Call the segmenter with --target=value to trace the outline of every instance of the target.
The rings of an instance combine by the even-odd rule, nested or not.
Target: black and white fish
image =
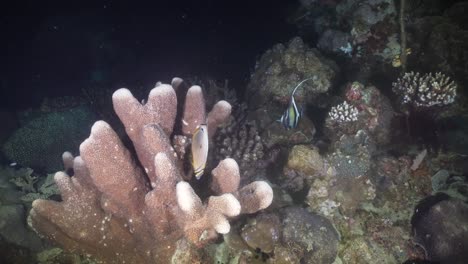
[[[297,105],[294,98],[294,95],[297,89],[305,82],[312,79],[313,78],[307,78],[299,83],[293,90],[289,101],[288,107],[278,121],[279,122],[288,130],[291,129],[296,128],[302,115],[302,109],[298,109]]]

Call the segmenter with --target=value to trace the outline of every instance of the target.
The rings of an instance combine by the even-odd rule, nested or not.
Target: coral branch
[[[209,134],[209,136],[211,139],[216,132],[218,125],[223,123],[227,120],[231,113],[232,108],[230,104],[226,101],[220,101],[214,105],[212,110],[209,113],[207,119],[208,128]]]
[[[216,168],[212,172],[212,176],[213,174],[211,189],[217,194],[229,193],[234,192],[238,189],[240,181],[239,167],[236,161],[232,159],[228,158],[221,161]]]
[[[201,87],[199,86],[192,86],[187,93],[185,104],[185,109],[182,122],[183,122],[183,127],[182,125],[184,135],[191,136],[195,130],[198,125],[206,123],[205,102]],[[197,111],[187,111],[190,109],[194,110],[197,109]]]
[[[74,158],[68,151],[62,156],[66,171],[55,174],[55,180],[62,196],[62,201],[35,200],[30,215],[32,228],[69,251],[89,255],[105,263],[169,263],[177,247],[186,245],[185,240],[202,247],[218,235],[230,232],[229,218],[237,216],[241,213],[253,213],[269,206],[273,197],[272,188],[265,182],[255,182],[238,190],[240,178],[238,164],[232,159],[223,160],[213,172],[212,189],[217,196],[210,196],[204,203],[187,181],[181,181],[184,170],[183,158],[174,151],[170,137],[183,139],[182,135],[172,135],[176,117],[177,101],[175,92],[171,85],[160,84],[150,91],[147,104],[140,104],[127,89],[118,89],[113,96],[114,109],[123,123],[136,151],[138,161],[124,145],[111,127],[103,121],[97,121],[92,127],[90,136],[80,145],[80,156]],[[206,121],[204,100],[201,88],[195,85],[188,90],[183,117],[183,132],[186,136],[191,135],[196,126]],[[213,109],[207,117],[211,133],[230,116],[231,106],[222,100]],[[173,78],[173,86],[179,86],[183,80],[179,78]]]

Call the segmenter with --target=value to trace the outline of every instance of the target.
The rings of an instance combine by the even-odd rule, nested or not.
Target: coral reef
[[[317,1],[307,4],[301,3],[301,8],[308,11],[302,15],[295,22],[299,29],[306,35],[313,33],[318,36],[318,48],[323,51],[340,55],[359,61],[361,65],[377,65],[375,61],[384,62],[390,64],[395,57],[400,55],[400,46],[398,42],[398,25],[396,19],[396,13],[395,2],[388,0],[353,0],[349,1]]]
[[[457,85],[447,76],[439,72],[435,73],[423,74],[412,72],[407,72],[402,77],[397,79],[397,81],[392,84],[394,93],[398,96],[400,105],[407,108],[408,104],[415,110],[424,110],[436,106],[445,106],[454,102],[457,94]]]
[[[217,247],[217,255],[214,259],[220,261],[216,263],[274,263],[278,264],[295,263],[332,263],[335,259],[337,254],[339,239],[339,235],[336,230],[328,219],[297,206],[289,206],[271,213],[260,214],[246,223],[242,228],[239,235],[235,234],[230,234],[225,236],[224,243]]]
[[[408,38],[413,52],[413,56],[419,59],[409,61],[412,69],[417,69],[423,72],[442,72],[454,77],[457,82],[465,84],[468,80],[468,67],[463,58],[467,58],[468,54],[468,35],[465,21],[466,17],[463,12],[466,8],[467,2],[456,2],[442,13],[443,8],[434,8],[435,12],[417,15],[409,13],[409,16],[414,18],[408,24]],[[426,8],[423,4],[422,9]]]
[[[242,228],[241,232],[241,236],[245,243],[253,249],[258,249],[262,252],[268,253],[272,253],[276,245],[279,243],[281,231],[281,226],[279,217],[275,214],[261,214],[244,226]]]
[[[240,170],[244,178],[249,178],[261,172],[259,171],[263,169],[267,166],[260,166],[265,157],[265,147],[259,134],[257,126],[255,122],[246,122],[245,119],[239,119],[231,117],[228,123],[219,130],[214,139],[214,143],[216,146],[214,155],[216,160],[221,160],[227,158],[232,158],[238,161]]]
[[[36,195],[44,195],[41,197],[49,197],[48,192],[42,193],[37,186],[42,186],[43,179],[36,176],[31,169],[23,168],[18,169],[10,167],[0,167],[0,248],[4,249],[9,248],[8,252],[2,252],[2,260],[12,260],[14,256],[10,257],[6,254],[10,254],[16,250],[27,251],[23,249],[34,251],[42,250],[44,246],[37,234],[28,227],[25,222],[27,211],[31,206],[31,202],[29,198]]]
[[[9,180],[20,189],[21,187],[21,192],[25,194],[21,196],[20,200],[24,202],[29,206],[34,200],[39,199],[47,199],[55,195],[60,194],[54,181],[54,174],[48,174],[46,178],[41,179],[37,176],[33,176],[33,170],[28,168],[24,169],[20,169],[16,174],[19,176]]]
[[[412,219],[412,224],[415,243],[423,247],[429,260],[435,262],[460,264],[465,263],[468,258],[468,253],[466,249],[468,242],[468,233],[466,219],[468,219],[468,206],[462,201],[458,199],[446,199],[442,198],[442,202],[437,196],[427,198],[421,202],[415,210],[415,214]],[[437,201],[429,206],[425,204],[434,199],[435,197]],[[447,216],[450,216],[450,221],[447,221]]]
[[[250,107],[256,108],[271,100],[282,103],[286,105],[293,89],[299,82],[307,78],[314,78],[303,84],[296,94],[296,100],[303,102],[312,102],[318,95],[326,92],[330,89],[338,68],[335,63],[325,58],[316,49],[308,48],[301,38],[295,37],[286,46],[282,44],[278,44],[269,50],[265,52],[257,63],[255,71],[247,88],[249,96],[248,101]]]
[[[330,53],[342,54],[348,56],[353,56],[353,48],[351,44],[351,37],[350,33],[343,32],[338,30],[328,29],[323,33],[318,41],[317,46],[320,50]]]
[[[329,220],[316,214],[310,213],[303,208],[291,207],[292,208],[287,208],[282,211],[284,215],[283,222],[282,240],[285,245],[288,245],[289,250],[294,251],[300,260],[301,258],[301,263],[332,263],[336,258],[339,239],[339,235]]]
[[[205,102],[208,108],[212,107],[215,103],[221,100],[227,101],[232,105],[234,109],[240,104],[238,95],[235,87],[230,87],[228,79],[218,80],[208,77],[203,78],[199,76],[188,76],[183,80],[188,86],[197,85],[203,87],[204,89]]]
[[[290,151],[288,157],[287,165],[283,168],[283,172],[281,180],[281,186],[287,190],[294,192],[302,191],[306,186],[310,185],[313,180],[318,177],[322,177],[332,172],[326,162],[319,153],[317,148],[313,148],[303,145],[295,145]]]
[[[260,134],[267,149],[278,145],[301,144],[311,142],[316,132],[316,128],[312,121],[307,115],[306,106],[309,104],[320,107],[324,107],[325,102],[337,74],[338,66],[332,61],[324,57],[315,49],[308,47],[301,38],[297,37],[289,41],[286,45],[278,44],[265,52],[257,62],[246,91],[246,99],[249,111],[247,119],[256,122]],[[294,98],[299,110],[302,114],[297,129],[285,130],[281,123],[277,122],[281,117],[290,100],[293,88],[299,83],[307,78],[311,79],[304,82],[296,92]]]
[[[253,213],[269,206],[273,197],[272,188],[265,182],[259,180],[239,189],[239,167],[233,159],[224,159],[213,171],[212,195],[204,203],[189,183],[190,175],[184,175],[182,159],[178,156],[170,142],[170,136],[178,132],[173,130],[177,112],[177,96],[172,85],[161,84],[153,89],[144,105],[140,104],[127,89],[117,90],[112,96],[114,108],[135,148],[137,161],[108,124],[103,121],[96,122],[92,127],[90,136],[80,146],[80,156],[73,158],[69,155],[64,155],[63,160],[68,173],[59,171],[54,177],[64,201],[35,200],[30,215],[30,222],[33,228],[71,252],[88,254],[101,261],[112,263],[142,263],[155,261],[166,263],[181,250],[189,248],[193,245],[202,246],[213,240],[219,233],[224,234],[230,231],[229,219],[242,213]],[[193,86],[187,91],[181,129],[184,137],[190,137],[197,126],[206,120],[210,137],[215,134],[217,126],[228,118],[231,106],[223,100],[213,106],[213,110],[205,116],[205,106],[202,91],[199,86]],[[173,86],[180,84],[175,77]]]
[[[431,177],[432,189],[434,194],[443,193],[453,198],[459,199],[466,202],[468,201],[468,196],[466,195],[468,191],[468,182],[464,176],[450,175],[449,171],[443,169],[440,170]]]
[[[360,237],[350,241],[344,245],[343,245],[341,249],[342,253],[339,259],[344,263],[400,263],[395,257],[387,253],[385,249],[377,243],[364,237]]]
[[[3,245],[8,243],[11,245],[27,248],[34,251],[42,250],[43,245],[39,237],[32,231],[28,228],[25,222],[27,212],[21,204],[9,204],[7,205],[0,205],[0,234],[1,240],[0,244]]]
[[[246,162],[256,161],[264,156],[263,148],[264,148],[256,126],[254,123],[247,123],[240,125],[231,121],[223,128],[219,132],[214,141],[221,146],[218,150],[220,159],[227,157],[232,157],[237,160],[242,160]]]
[[[61,169],[62,166],[60,157],[65,150],[72,149],[76,149],[80,142],[85,138],[95,118],[94,114],[86,106],[81,106],[62,111],[46,112],[30,120],[15,131],[2,147],[2,151],[7,158],[25,167],[30,167],[36,170],[43,169],[48,172],[53,172]]]
[[[85,70],[93,80],[77,82],[87,102],[76,96],[44,99],[39,110],[21,111],[17,117],[20,128],[13,134],[15,114],[0,112],[0,118],[12,126],[0,135],[0,142],[7,142],[1,149],[0,160],[12,164],[5,168],[0,165],[0,258],[12,263],[24,251],[29,263],[173,263],[262,264],[317,263],[350,264],[373,263],[464,263],[468,257],[468,102],[464,88],[468,82],[468,1],[300,0],[293,3],[272,6],[275,15],[293,11],[288,22],[297,26],[297,37],[272,46],[257,57],[247,87],[229,87],[245,81],[242,72],[230,72],[227,80],[216,66],[222,64],[218,56],[205,57],[212,65],[204,65],[198,70],[211,74],[172,79],[171,85],[158,81],[148,95],[143,84],[131,91],[100,89],[112,86],[101,56],[94,68]],[[202,124],[206,124],[209,144],[208,158],[202,177],[192,177],[197,155],[191,154],[193,134]],[[300,123],[292,129],[285,129],[281,116],[288,109],[294,109]],[[129,73],[140,84],[147,83],[145,69],[137,74]],[[231,24],[221,18],[211,33]],[[196,21],[195,17],[183,13],[178,22]],[[288,108],[293,89],[300,83],[293,96],[298,107]],[[280,30],[291,37],[291,24]],[[63,168],[54,175],[46,172]],[[11,87],[5,80],[1,87]]]
[[[314,211],[318,212],[327,217],[334,214],[340,205],[342,209],[350,214],[357,208],[357,203],[375,198],[375,188],[369,178],[370,167],[370,163],[374,149],[375,148],[365,132],[359,131],[355,136],[344,136],[335,144],[334,151],[324,156],[320,155],[317,149],[305,145],[293,147],[289,153],[287,164],[284,169],[282,177],[282,186],[287,189],[294,192],[300,191],[304,189],[308,191],[306,202]]]
[[[271,105],[257,110],[250,115],[252,120],[254,120],[258,125],[261,137],[266,149],[270,150],[280,146],[286,146],[311,143],[313,140],[317,130],[313,122],[305,115],[301,116],[298,127],[294,129],[286,130],[282,124],[278,121],[282,113],[277,110],[283,110],[285,108],[271,107]]]
[[[343,95],[344,101],[336,106],[332,107],[325,122],[325,130],[328,137],[335,141],[339,139],[343,135],[352,135],[356,134],[358,130],[365,130],[374,141],[379,144],[384,144],[389,142],[390,138],[390,127],[393,114],[393,109],[388,98],[383,95],[375,86],[365,86],[358,82],[352,82],[347,85]]]
[[[219,82],[212,79],[203,80],[199,78],[195,77],[187,83],[205,84],[205,97],[207,97],[212,101],[217,101],[222,97],[232,105],[232,112],[226,123],[221,126],[216,134],[213,138],[213,147],[210,156],[216,161],[220,161],[226,158],[234,158],[238,163],[241,174],[241,184],[251,182],[252,180],[265,179],[266,167],[275,160],[277,151],[274,149],[268,149],[265,145],[259,133],[259,127],[256,121],[248,118],[249,111],[246,103],[240,103],[238,98],[234,89],[229,89],[227,79],[222,87]],[[176,151],[180,156],[184,156],[185,150],[185,146],[189,141],[185,138],[177,137],[173,139],[177,147]],[[207,106],[210,105],[207,101]]]
[[[358,117],[358,109],[344,101],[344,102],[338,105],[331,108],[329,114],[331,121],[340,122],[349,122],[356,121],[358,120],[357,115]]]
[[[324,161],[320,159],[320,155],[317,148],[311,148],[304,145],[296,145],[290,150],[289,157],[287,163],[287,168],[302,172],[307,175],[322,175],[325,170],[326,165]]]
[[[29,170],[25,169],[16,170],[15,168],[1,166],[0,169],[0,204],[16,203],[22,195],[26,194],[11,181],[16,178],[22,178],[25,176],[27,177]]]
[[[338,177],[358,177],[366,174],[369,170],[371,158],[375,151],[376,147],[374,142],[365,130],[359,130],[355,135],[343,135],[338,141],[334,142],[333,147],[334,151],[326,156],[328,163],[334,166],[336,173]]]
[[[396,12],[394,2],[389,0],[358,0],[356,1],[344,1],[337,5],[336,10],[337,16],[343,19],[351,17],[348,22],[351,29],[350,32],[353,46],[360,46],[361,56],[365,53],[371,56],[375,56],[384,61],[390,62],[395,56],[400,54],[400,48],[398,43],[391,40],[396,39],[397,25],[395,18]]]
[[[419,200],[431,193],[431,182],[426,172],[427,168],[424,160],[416,170],[411,170],[411,159],[407,156],[395,157],[387,155],[376,155],[376,146],[365,131],[361,130],[354,135],[343,135],[338,141],[334,142],[330,152],[321,155],[315,148],[303,145],[293,147],[289,154],[288,161],[283,174],[282,183],[291,191],[308,191],[304,202],[309,205],[309,210],[330,220],[341,236],[341,241],[338,248],[338,261],[345,263],[371,263],[375,260],[385,263],[401,263],[411,256],[415,256],[416,246],[407,242],[410,238],[410,221],[413,210]],[[447,188],[455,189],[466,186],[461,183],[451,180],[452,184],[442,183],[437,184],[443,193],[448,193]],[[446,177],[440,176],[438,182],[447,181]],[[460,192],[456,193],[452,192],[456,197],[460,197]]]
[[[37,176],[32,176],[33,170],[29,168],[25,168],[23,169],[19,169],[18,173],[17,171],[16,173],[17,177],[10,178],[10,182],[17,186],[17,187],[21,188],[22,192],[34,192],[37,190],[34,186],[37,181]]]
[[[369,178],[370,167],[372,155],[373,147],[367,136],[363,131],[359,131],[355,136],[343,136],[335,145],[335,150],[324,157],[316,156],[314,160],[319,160],[326,165],[319,176],[308,177],[308,184],[310,187],[306,199],[306,203],[313,209],[325,216],[331,216],[335,214],[339,207],[343,214],[352,215],[357,208],[359,203],[375,199],[375,188]]]

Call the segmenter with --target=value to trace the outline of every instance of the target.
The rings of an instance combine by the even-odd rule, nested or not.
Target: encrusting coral
[[[98,121],[93,125],[90,136],[80,146],[80,156],[73,158],[68,152],[62,157],[67,172],[56,173],[55,180],[60,190],[63,201],[35,200],[30,215],[30,223],[34,229],[69,251],[89,255],[105,263],[168,263],[179,245],[178,241],[185,239],[198,246],[203,246],[219,233],[224,234],[230,231],[229,218],[244,213],[253,213],[269,206],[273,197],[272,189],[266,182],[258,181],[239,189],[239,167],[233,159],[224,159],[213,171],[212,196],[204,203],[188,182],[184,180],[183,160],[175,151],[169,139],[174,132],[177,110],[177,99],[175,91],[181,82],[181,78],[174,78],[172,85],[162,84],[151,90],[146,104],[140,104],[127,89],[119,89],[113,95],[114,108],[133,144],[138,160],[136,161],[111,127],[103,121]],[[196,127],[206,121],[210,137],[215,133],[216,127],[230,116],[231,106],[225,101],[218,102],[206,118],[203,94],[200,86],[192,86],[187,93],[182,123],[182,131],[185,137],[190,138]]]

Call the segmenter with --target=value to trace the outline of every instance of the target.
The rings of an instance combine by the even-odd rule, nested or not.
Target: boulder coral
[[[286,105],[294,87],[304,79],[311,78],[310,80],[304,83],[295,95],[298,102],[303,102],[312,103],[319,95],[324,94],[330,90],[337,74],[338,70],[338,66],[332,61],[324,57],[318,50],[308,47],[300,37],[295,37],[286,44],[277,44],[263,54],[256,65],[255,71],[247,88],[249,95],[249,107],[259,107],[272,100]]]
[[[170,139],[176,132],[174,126],[176,121],[182,122],[181,133],[188,139],[200,123],[207,122],[210,136],[214,134],[217,126],[229,118],[231,107],[226,101],[219,101],[206,116],[204,99],[201,87],[193,86],[188,90],[182,120],[177,120],[177,98],[175,90],[181,82],[180,78],[174,78],[172,85],[161,84],[151,90],[147,102],[142,104],[126,89],[119,89],[113,95],[113,106],[133,144],[135,155],[123,143],[111,127],[105,121],[97,121],[92,127],[90,136],[80,146],[80,156],[74,157],[69,153],[62,155],[66,171],[56,172],[55,180],[62,196],[62,202],[38,199],[33,202],[29,222],[36,231],[71,252],[88,255],[104,263],[169,263],[182,241],[187,241],[197,246],[204,246],[218,235],[230,232],[229,219],[243,213],[254,213],[269,206],[273,197],[272,188],[265,182],[259,180],[239,189],[240,174],[237,163],[232,159],[225,159],[214,169],[212,191],[204,190],[204,196],[211,194],[204,203],[190,184],[190,177],[184,176],[184,159],[176,153]]]

